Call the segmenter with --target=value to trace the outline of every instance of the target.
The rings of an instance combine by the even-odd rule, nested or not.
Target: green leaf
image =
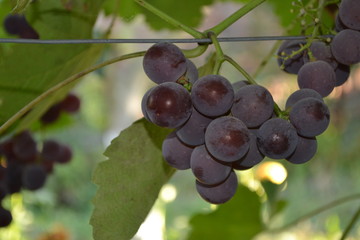
[[[143,119],[136,122],[131,126],[122,132],[119,137],[115,138],[105,152],[108,160],[99,164],[95,171],[93,181],[99,187],[93,202],[95,207],[91,220],[91,224],[93,227],[93,236],[95,240],[127,240],[133,237],[151,209],[163,184],[166,183],[174,171],[162,158],[161,147],[163,140],[171,131],[154,125]]]
[[[100,55],[103,45],[76,44],[68,45],[13,44],[10,44],[3,48],[0,58],[0,126],[31,101],[50,88],[76,73],[93,64]],[[54,0],[38,1],[31,4],[27,9],[27,18],[30,23],[38,32],[41,39],[62,39],[91,38],[92,34],[92,29],[101,6],[102,0],[80,0],[73,4],[70,8],[60,1]],[[27,127],[31,122],[35,120],[54,102],[60,98],[73,86],[69,86],[69,88],[58,92],[34,109],[24,122],[22,127]]]
[[[15,7],[12,12],[13,14],[17,13],[21,13],[24,12],[27,7],[31,2],[31,0],[17,0],[16,6]]]
[[[234,197],[228,202],[219,206],[216,210],[210,213],[196,215],[189,221],[192,228],[187,240],[193,240],[204,239],[208,240],[231,239],[238,239],[245,240],[252,239],[257,234],[263,230],[261,218],[261,206],[259,196],[255,193],[243,186],[240,185]]]
[[[180,1],[176,0],[148,0],[148,2],[162,11],[176,19],[180,21],[184,24],[193,27],[199,26],[203,16],[201,7],[212,4],[214,0],[184,0]],[[152,28],[157,30],[166,28],[170,29],[174,29],[175,27],[165,22],[160,18],[152,13],[144,9],[139,6],[132,0],[123,0],[118,3],[116,2],[120,0],[110,0],[112,1],[107,1],[105,5],[104,5],[106,13],[110,14],[116,11],[121,18],[127,21],[134,19],[138,14],[144,14],[146,21]]]

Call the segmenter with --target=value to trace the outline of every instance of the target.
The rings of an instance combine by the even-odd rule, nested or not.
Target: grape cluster
[[[29,24],[24,15],[20,14],[11,14],[7,15],[3,22],[3,24],[4,28],[7,33],[12,35],[16,35],[21,38],[30,39],[39,39],[39,35],[37,31]]]
[[[0,157],[1,161],[0,170],[0,202],[8,195],[20,192],[22,188],[33,192],[43,187],[46,182],[48,175],[53,172],[54,164],[61,164],[68,163],[72,157],[72,151],[70,147],[55,140],[48,139],[39,144],[35,140],[30,131],[24,131],[0,142]],[[10,211],[6,209],[0,204],[0,227],[6,227],[12,222],[12,216]]]
[[[176,129],[167,136],[162,145],[162,151],[165,161],[174,168],[182,170],[191,169],[196,179],[196,188],[200,196],[207,201],[214,204],[224,203],[231,199],[237,190],[238,181],[234,170],[244,170],[249,169],[261,162],[266,157],[274,159],[286,159],[290,162],[297,164],[309,161],[314,155],[317,149],[316,136],[324,132],[329,123],[329,110],[322,100],[322,95],[310,88],[301,89],[293,93],[287,100],[288,116],[280,118],[274,113],[275,105],[271,94],[265,87],[250,84],[246,81],[239,81],[232,84],[225,78],[219,75],[207,75],[200,77],[190,60],[185,58],[180,49],[171,43],[157,43],[148,49],[144,57],[143,63],[144,71],[151,80],[158,84],[146,92],[142,100],[142,110],[145,118],[158,126]]]

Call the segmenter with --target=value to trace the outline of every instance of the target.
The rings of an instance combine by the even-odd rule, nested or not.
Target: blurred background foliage
[[[318,152],[314,159],[304,165],[292,165],[284,161],[273,162],[267,159],[255,168],[238,173],[241,184],[235,197],[229,203],[216,207],[205,202],[196,194],[193,175],[188,171],[178,171],[163,188],[155,205],[134,239],[170,239],[222,239],[289,240],[307,239],[324,240],[339,239],[360,204],[359,198],[337,205],[278,232],[265,230],[279,228],[318,208],[343,197],[360,193],[360,135],[360,72],[355,65],[347,83],[333,92],[326,100],[331,110],[331,125],[325,133],[318,137]],[[89,222],[93,207],[91,202],[97,188],[91,181],[96,164],[106,159],[102,154],[113,138],[134,121],[142,117],[140,106],[142,96],[152,85],[143,72],[141,58],[136,58],[106,67],[86,76],[72,89],[82,100],[81,112],[72,117],[64,115],[56,125],[45,128],[39,126],[35,115],[23,124],[35,131],[38,139],[54,138],[71,145],[74,151],[74,158],[70,164],[57,167],[44,188],[35,192],[23,191],[6,199],[3,204],[11,209],[15,219],[9,228],[0,230],[0,240],[75,240],[92,239],[92,229]],[[130,1],[105,0],[103,6],[101,1],[76,1],[70,0],[54,1],[36,0],[25,10],[35,29],[48,38],[104,37],[117,38],[174,38],[189,37],[185,33],[170,28],[160,19]],[[296,76],[284,73],[278,68],[274,54],[271,50],[276,42],[250,42],[222,43],[223,51],[231,56],[252,75],[257,74],[256,81],[267,87],[278,104],[283,107],[287,97],[297,89]],[[300,11],[300,7],[291,6],[292,1],[269,0],[224,31],[221,36],[259,36],[299,34],[300,25],[291,21]],[[212,0],[192,1],[173,1],[155,0],[149,2],[189,25],[197,27],[200,31],[210,28],[240,7],[245,1],[216,1]],[[61,62],[66,70],[50,86],[96,62],[132,52],[146,50],[151,44],[113,44],[97,46],[70,47],[66,52],[69,58],[56,59],[47,66],[37,64],[37,71]],[[12,61],[17,62],[15,69],[25,70],[26,81],[36,81],[27,54],[42,46],[23,45],[20,54]],[[18,106],[0,103],[1,123],[30,100],[24,96]],[[9,71],[0,64],[0,93],[4,92],[17,98],[23,97],[4,88]],[[220,72],[233,83],[244,78],[229,65],[224,65]],[[10,56],[12,51],[20,51],[17,44],[0,44],[1,64],[8,60],[3,56]],[[11,1],[0,0],[0,16],[2,20],[11,10]],[[360,239],[360,224],[356,223],[348,239]],[[211,47],[206,54],[193,60],[198,67],[204,64],[211,51]],[[65,14],[70,14],[72,18],[87,17],[94,22],[89,25],[81,21],[66,19]],[[38,111],[37,117],[56,100],[58,96],[46,101]],[[87,60],[76,68],[72,68],[66,61],[76,61],[77,57]],[[38,5],[51,10],[45,10],[47,15],[46,24],[36,16],[46,16],[39,10]],[[261,72],[257,73],[262,61],[270,53],[271,58]],[[330,29],[333,24],[330,12],[323,20]],[[82,55],[72,56],[72,48],[78,48]],[[50,9],[56,6],[70,11],[58,12]],[[11,37],[0,28],[0,38]],[[50,85],[38,84],[39,89],[46,90]],[[192,44],[178,44],[184,48],[192,48]],[[59,24],[59,16],[64,17],[65,25]],[[60,53],[63,48],[58,46],[53,56]],[[57,68],[49,72],[54,76],[59,72]],[[78,32],[81,24],[88,28]],[[86,9],[84,14],[78,9]],[[49,49],[56,46],[45,46]]]

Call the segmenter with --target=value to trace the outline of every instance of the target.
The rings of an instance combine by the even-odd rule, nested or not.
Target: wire
[[[3,38],[0,38],[0,43],[8,43],[31,44],[103,44],[126,43],[155,43],[159,42],[182,43],[212,43],[211,38],[193,39],[56,39],[52,40],[32,39]],[[304,40],[312,36],[260,36],[256,37],[230,37],[218,38],[218,42],[227,42],[260,41],[265,41],[288,40]],[[322,35],[317,38],[333,38],[335,35]]]

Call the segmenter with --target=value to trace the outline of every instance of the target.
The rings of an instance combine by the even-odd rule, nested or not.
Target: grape
[[[348,29],[346,29],[336,34],[331,43],[331,50],[334,57],[339,63],[346,65],[351,65],[360,62],[360,32],[354,30]]]
[[[348,79],[350,75],[350,66],[341,64],[340,63],[336,69],[335,68],[336,80],[336,86],[340,86],[344,84]]]
[[[285,158],[289,156],[293,153],[297,145],[298,140],[298,136],[295,128],[287,121],[283,119],[279,118],[273,118],[268,120],[259,128],[257,136],[257,141],[258,147],[261,153],[270,158],[277,159],[281,159]]]
[[[288,109],[294,105],[294,104],[300,100],[305,98],[312,97],[316,98],[322,101],[323,101],[323,99],[321,95],[316,91],[312,89],[304,88],[302,89],[300,89],[292,93],[288,98],[285,105],[286,107],[284,108]]]
[[[186,58],[186,63],[187,69],[185,75],[188,80],[191,84],[193,84],[197,81],[199,76],[198,74],[198,70],[195,65],[191,60],[187,59]]]
[[[13,146],[12,144],[13,152],[14,154],[17,159],[23,162],[34,162],[36,159],[38,151],[37,150],[37,145],[35,141],[31,135],[29,131],[24,131],[14,136],[13,141]]]
[[[329,124],[330,120],[330,115],[329,110],[325,103],[315,98],[306,98],[299,101],[295,104],[292,108],[289,115],[290,122],[294,125],[299,135],[306,137],[313,137],[318,135],[324,132],[327,128]]]
[[[342,0],[339,7],[339,16],[344,25],[348,27],[349,28],[356,30],[360,30],[360,5],[358,0]]]
[[[148,90],[147,91],[144,95],[142,99],[141,105],[141,109],[144,117],[146,120],[150,121],[150,120],[146,111],[146,108],[148,97],[150,93],[154,88],[153,86],[152,88],[151,88]]]
[[[29,165],[24,168],[23,176],[22,180],[22,184],[25,189],[32,190],[32,191],[37,190],[44,186],[45,183],[47,178],[47,173],[43,165],[35,164],[33,165]]]
[[[44,162],[49,161],[49,162],[66,163],[70,161],[72,157],[72,152],[70,148],[68,146],[61,144],[54,140],[49,139],[45,141],[44,140],[43,148],[41,154],[41,156]]]
[[[6,180],[8,192],[9,194],[20,192],[22,185],[22,181],[23,165],[20,164],[16,162],[7,162]]]
[[[9,161],[15,161],[17,160],[15,155],[13,151],[13,140],[11,137],[0,144],[1,155],[2,155]]]
[[[225,181],[217,185],[205,185],[198,181],[196,181],[196,187],[197,191],[202,198],[208,202],[214,204],[220,204],[224,203],[228,201],[233,197],[236,192],[238,186],[238,182],[237,177],[234,171],[231,171],[231,172],[228,177]]]
[[[335,20],[335,29],[338,33],[339,32],[343,30],[348,29],[341,20],[338,14],[337,13]]]
[[[0,201],[1,203],[2,199],[4,199],[8,193],[6,183],[4,180],[0,180]]]
[[[175,128],[179,127],[186,122],[189,118],[191,114],[192,106],[190,94],[188,92],[184,87],[179,84],[170,82],[166,82],[158,85],[150,92],[147,101],[146,107],[146,111],[150,120],[155,124],[162,127]]]
[[[260,126],[264,122],[271,117],[274,107],[274,102],[270,92],[265,88],[261,86],[257,85],[249,85],[243,87],[239,89],[235,95],[234,103],[231,109],[231,114],[235,117],[243,121],[248,128],[254,128]]]
[[[323,97],[328,96],[333,90],[335,86],[336,81],[336,77],[334,69],[330,65],[330,64],[324,61],[318,60],[319,61],[310,62],[306,63],[299,71],[297,80],[298,82],[299,88],[309,88],[314,90],[318,92]]]
[[[247,80],[241,80],[239,81],[238,81],[232,84],[232,86],[234,90],[235,94],[236,94],[237,91],[241,88],[250,84],[249,83]]]
[[[334,58],[331,51],[330,46],[325,43],[320,41],[315,41],[317,42],[312,42],[309,49],[316,60],[320,60],[324,61],[328,63],[335,69],[338,65],[338,63]],[[309,56],[309,54],[304,54],[304,63],[306,63],[310,61]]]
[[[199,112],[206,116],[211,117],[215,117],[220,116],[228,112],[233,104],[234,96],[234,91],[230,82],[225,78],[219,75],[207,75],[202,77],[196,81],[192,88],[191,94],[191,98],[194,106]]]
[[[71,113],[75,113],[79,111],[80,107],[80,102],[81,104],[79,97],[71,93],[69,93],[60,103],[61,109],[66,112]]]
[[[233,162],[243,157],[247,152],[249,148],[249,144],[250,140],[249,132],[245,124],[240,120],[234,117],[228,116],[223,116],[212,121],[208,126],[205,133],[205,141],[206,147],[212,156],[221,161],[228,162]]]
[[[148,49],[143,59],[143,67],[146,74],[151,80],[158,84],[166,82],[176,82],[179,78],[185,74],[187,66],[185,56],[177,46],[173,44],[165,42],[160,42],[162,43],[157,43]]]
[[[300,68],[304,65],[303,54],[304,53],[300,53],[295,55],[291,58],[284,61],[284,57],[290,56],[294,51],[298,51],[301,47],[301,46],[306,44],[306,42],[305,41],[293,40],[287,40],[283,42],[279,48],[277,55],[278,56],[277,60],[280,67],[282,66],[284,67],[283,71],[290,73],[297,74]]]
[[[180,141],[179,140],[176,135],[175,132],[171,132],[166,138],[163,142],[162,147],[162,153],[165,161],[171,166],[177,169],[182,170],[189,169],[190,167],[190,161],[191,155],[193,151],[193,148],[187,146]]]
[[[176,134],[181,141],[190,146],[196,146],[204,144],[205,140],[205,131],[208,125],[213,119],[205,116],[201,114],[195,109],[193,107],[192,113],[190,117],[185,124],[180,127],[176,132]]]
[[[228,177],[230,173],[232,168],[217,161],[209,154],[204,145],[196,147],[191,155],[190,165],[193,173],[197,180],[202,183],[208,185],[213,185],[218,184],[224,181]]]
[[[24,15],[15,14],[13,15],[8,15],[4,20],[4,27],[7,33],[15,35],[19,35],[20,38],[38,39],[39,37],[38,33],[30,26],[26,19]]]
[[[232,166],[234,169],[243,170],[250,168],[261,162],[264,158],[264,156],[259,150],[257,144],[257,138],[256,133],[250,132],[250,143],[249,150],[244,157],[239,160],[232,163]]]
[[[4,209],[1,205],[0,208],[0,227],[7,227],[12,221],[12,216],[11,212],[6,209]]]
[[[59,117],[61,113],[62,109],[60,104],[58,103],[52,106],[41,116],[40,121],[44,124],[49,124],[55,122]]]
[[[317,141],[315,137],[310,138],[306,138],[301,136],[298,136],[298,143],[296,148],[293,154],[286,158],[289,162],[296,164],[301,164],[306,162],[312,159],[315,154],[317,150]]]

